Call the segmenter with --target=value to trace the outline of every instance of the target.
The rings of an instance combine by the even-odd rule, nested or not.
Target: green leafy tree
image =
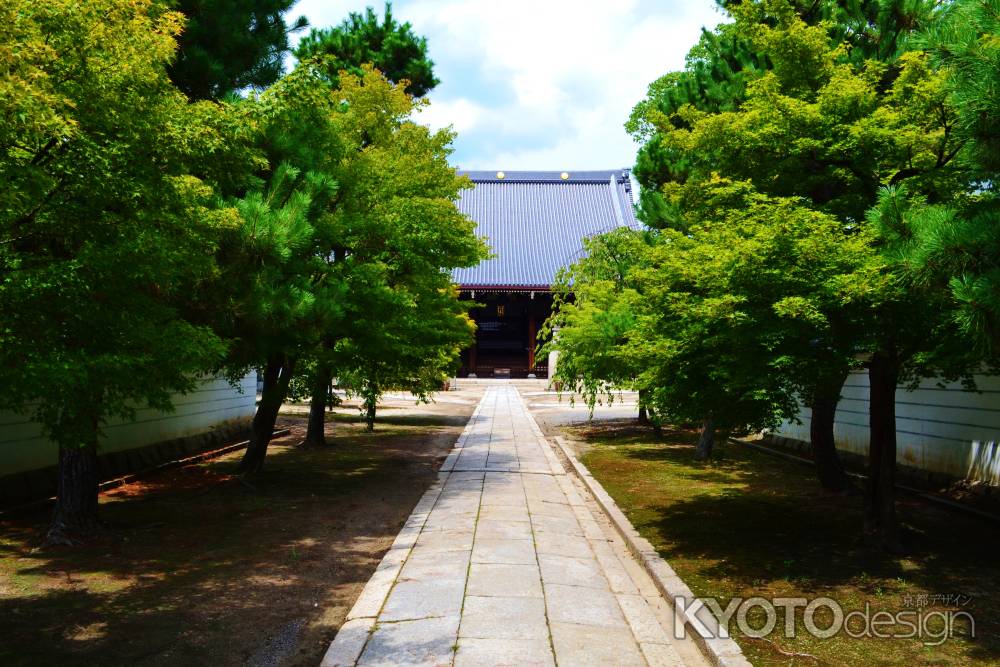
[[[687,123],[678,111],[689,106],[706,113],[735,112],[746,101],[748,84],[774,67],[771,56],[754,44],[746,29],[737,23],[723,23],[712,30],[703,29],[699,41],[687,55],[685,69],[667,74],[651,84],[646,98],[635,105],[626,128],[641,145],[633,172],[641,185],[640,206],[642,220],[653,227],[667,224],[668,213],[660,196],[660,188],[667,182],[684,182],[689,171],[685,152],[673,150],[658,139],[659,129],[668,120],[673,126],[682,127]],[[844,45],[843,57],[861,66],[867,60],[891,62],[902,53],[906,44],[921,28],[930,24],[937,3],[920,0],[852,0],[847,2],[827,0],[796,1],[767,5],[773,13],[758,16],[762,24],[772,27],[795,16],[802,24],[824,31],[833,43]],[[723,9],[740,13],[743,2],[720,0],[717,4]],[[759,6],[767,3],[745,3]]]
[[[304,63],[258,97],[247,102],[262,125],[270,163],[280,167],[263,175],[267,188],[244,195],[235,205],[243,212],[242,222],[225,247],[226,284],[231,294],[231,305],[224,310],[233,344],[228,366],[237,376],[250,367],[264,368],[264,389],[251,440],[241,466],[249,474],[261,468],[280,405],[286,397],[291,379],[302,365],[308,366],[314,379],[325,376],[324,389],[313,394],[324,398],[337,346],[361,317],[371,317],[379,299],[394,305],[378,312],[378,321],[401,332],[399,323],[413,317],[406,304],[421,304],[420,316],[433,321],[447,304],[427,294],[450,286],[449,269],[478,262],[483,250],[470,221],[459,213],[454,203],[464,182],[446,162],[452,135],[447,131],[433,132],[408,120],[417,101],[369,67],[363,68],[363,77],[343,76],[336,90],[329,85],[322,62]],[[377,339],[377,329],[357,329],[357,340]]]
[[[637,322],[637,314],[642,308],[642,296],[638,293],[634,272],[647,261],[649,235],[623,228],[584,240],[585,256],[560,272],[553,287],[554,300],[552,314],[543,325],[540,336],[546,343],[541,347],[540,355],[559,354],[555,375],[550,380],[575,394],[580,394],[592,412],[598,401],[614,401],[614,390],[625,387],[638,388],[642,397],[640,409],[648,412],[646,391],[636,385],[645,361],[628,342]]]
[[[637,105],[626,127],[643,143],[634,172],[642,185],[640,216],[648,224],[658,227],[676,225],[679,218],[663,189],[695,179],[702,179],[715,168],[716,155],[704,156],[669,140],[671,132],[691,130],[693,110],[708,115],[731,114],[718,120],[722,124],[738,114],[754,93],[755,82],[769,72],[786,71],[795,64],[795,57],[810,57],[801,38],[811,34],[815,47],[825,41],[831,45],[841,45],[835,60],[860,70],[868,62],[885,62],[879,85],[888,87],[899,70],[899,58],[916,32],[932,21],[936,3],[904,0],[883,0],[855,2],[719,3],[737,14],[737,21],[703,33],[702,38],[689,55],[685,71],[669,74],[651,85],[648,98]],[[859,203],[850,214],[856,220],[875,199],[879,180],[869,175],[867,188],[861,183],[838,185],[836,171],[861,174],[870,166],[851,162],[849,153],[841,153],[842,146],[831,146],[827,158],[849,158],[822,173],[823,155],[816,150],[807,154],[807,159],[796,163],[777,140],[772,164],[784,160],[789,166],[788,172],[767,182],[756,180],[761,189],[781,195],[807,195],[821,202],[848,196],[848,189],[863,190]],[[812,366],[824,371],[801,395],[812,412],[810,440],[821,482],[832,491],[849,486],[835,451],[833,430],[840,387],[849,369],[847,362],[837,369],[824,362]],[[768,47],[761,41],[763,35],[785,34],[791,24],[799,26],[800,44],[788,39]],[[810,193],[801,187],[780,190],[780,183],[815,173],[815,187]],[[817,354],[850,346],[849,341],[827,341],[815,348]],[[746,179],[755,170],[748,159],[738,173],[721,170],[724,174]],[[810,150],[815,136],[804,141],[791,136],[793,152],[797,146]],[[814,116],[816,122],[830,121]],[[768,110],[760,108],[761,118]]]
[[[333,221],[339,240],[337,270],[346,290],[343,326],[329,335],[335,342],[325,350],[329,357],[328,371],[364,399],[370,425],[378,398],[386,389],[407,389],[423,396],[443,383],[453,369],[461,349],[471,340],[473,330],[464,304],[459,301],[449,276],[453,268],[474,265],[486,256],[485,245],[476,237],[474,223],[459,211],[456,204],[460,191],[470,185],[448,162],[453,134],[448,131],[433,132],[409,119],[414,110],[427,102],[413,99],[400,85],[391,86],[376,72],[366,66],[363,80],[348,76],[342,82],[342,93],[349,102],[342,116],[346,134],[358,142],[349,149],[334,172],[341,188]]]
[[[393,83],[408,81],[407,90],[411,95],[423,96],[439,83],[433,75],[433,64],[427,56],[426,39],[416,37],[409,23],[399,25],[392,16],[391,4],[387,4],[382,24],[370,7],[364,15],[353,13],[337,27],[313,31],[298,44],[296,54],[300,61],[320,61],[330,84],[336,86],[342,70],[358,76],[364,76],[363,65],[372,65]],[[305,444],[313,446],[325,445],[325,412],[332,399],[330,392],[333,370],[332,362],[329,358],[337,337],[332,334],[327,336],[315,353],[307,382],[313,389]],[[341,261],[344,250],[338,250]]]
[[[815,347],[829,348],[830,330],[845,324],[837,321],[865,291],[851,288],[877,280],[877,264],[862,234],[845,243],[841,226],[834,218],[811,210],[799,199],[762,196],[749,185],[716,179],[686,189],[684,231],[670,229],[643,234],[623,230],[588,241],[589,255],[571,268],[573,301],[559,301],[550,325],[560,327],[554,346],[561,353],[557,376],[584,393],[592,406],[594,393],[618,386],[635,386],[656,422],[702,423],[698,457],[710,456],[717,432],[755,432],[796,416],[797,398],[810,384],[807,379],[821,371]],[[826,349],[827,365],[839,368],[852,350]]]
[[[640,338],[660,361],[647,367],[660,411],[674,420],[703,421],[702,456],[708,456],[715,428],[746,433],[776,426],[780,420],[794,418],[798,410],[796,395],[815,405],[821,397],[813,395],[822,378],[845,372],[853,352],[838,332],[857,324],[867,304],[862,298],[876,281],[879,266],[862,233],[844,237],[842,225],[834,217],[813,211],[803,199],[770,197],[756,192],[751,183],[713,179],[687,187],[677,208],[685,211],[684,231],[664,229],[654,250],[652,268],[643,272],[651,310]],[[839,464],[835,456],[818,470],[831,487],[841,488]],[[837,395],[844,377],[838,375],[834,390]]]
[[[449,278],[445,274],[436,286],[426,285],[429,289],[382,280],[366,286],[361,293],[371,297],[366,302],[367,308],[355,312],[355,319],[334,350],[337,378],[341,386],[362,399],[362,409],[369,431],[374,429],[378,402],[387,390],[408,391],[425,401],[454,374],[461,350],[472,341],[474,326],[467,314],[467,304],[458,300],[457,290],[446,282]]]
[[[872,246],[881,252],[884,281],[871,285],[868,320],[830,330],[839,337],[816,350],[871,349],[872,418],[871,483],[866,496],[869,517],[884,516],[890,520],[867,524],[872,537],[894,547],[896,528],[889,511],[892,505],[891,486],[878,481],[892,476],[895,457],[891,394],[877,388],[894,386],[897,379],[932,372],[953,376],[970,372],[972,361],[959,355],[938,355],[942,341],[951,340],[951,328],[935,326],[936,317],[920,318],[920,310],[908,311],[905,306],[914,292],[896,291],[903,281],[899,264],[883,251],[893,246],[880,234],[892,224],[876,227],[867,210],[878,203],[882,188],[901,186],[931,205],[950,200],[969,183],[969,169],[959,157],[964,143],[955,131],[956,111],[949,99],[944,71],[934,67],[926,52],[905,50],[916,29],[937,18],[934,5],[914,5],[907,10],[920,20],[904,21],[873,6],[865,6],[864,39],[841,17],[837,28],[828,21],[810,25],[791,2],[774,1],[733,4],[734,28],[768,62],[768,68],[746,85],[745,98],[735,110],[711,111],[689,106],[656,118],[657,138],[669,153],[684,155],[685,172],[679,177],[668,176],[659,189],[661,226],[684,230],[690,223],[682,192],[717,177],[750,182],[756,191],[774,197],[801,199],[805,206],[839,220],[845,241],[860,233],[872,233]],[[829,394],[817,383],[813,396]],[[845,365],[831,380],[846,373]]]
[[[289,33],[306,28],[307,20],[301,16],[290,26],[286,24],[284,16],[294,4],[296,0],[162,0],[171,8],[185,15],[184,30],[178,38],[179,47],[176,56],[169,69],[170,75],[176,86],[194,100],[219,99],[230,93],[247,88],[263,88],[275,82],[283,73],[283,60],[289,49]]]
[[[415,35],[410,23],[399,24],[393,15],[391,3],[387,2],[381,23],[373,8],[368,7],[364,14],[353,12],[338,27],[314,29],[296,45],[295,54],[300,61],[321,56],[325,57],[327,75],[335,86],[341,70],[358,76],[362,75],[362,65],[370,63],[393,83],[407,82],[406,91],[416,97],[423,97],[439,83],[433,72],[433,62],[428,58],[426,38]]]
[[[253,155],[245,148],[243,119],[229,107],[206,103],[191,104],[168,80],[166,68],[173,57],[183,17],[151,2],[108,0],[6,3],[0,11],[4,44],[19,47],[1,49],[0,104],[5,121],[0,128],[0,176],[5,184],[0,199],[0,355],[4,407],[30,414],[59,449],[58,497],[48,540],[67,543],[97,531],[98,451],[102,427],[110,418],[129,418],[143,405],[169,411],[172,394],[193,389],[201,372],[218,365],[225,350],[222,340],[188,313],[186,295],[214,274],[213,247],[221,231],[236,223],[235,211],[214,205],[212,181],[234,183],[250,170]]]
[[[229,203],[240,212],[240,221],[222,237],[218,255],[221,272],[201,300],[216,305],[215,328],[231,343],[225,366],[230,374],[238,378],[253,368],[261,369],[264,382],[262,397],[254,418],[250,442],[240,465],[245,473],[255,473],[262,467],[278,413],[299,364],[325,330],[340,317],[343,286],[333,278],[332,254],[337,240],[331,221],[338,184],[332,173],[345,148],[344,133],[340,125],[341,103],[314,67],[298,68],[262,93],[239,104],[260,128],[260,142],[268,161],[258,175],[258,183]]]

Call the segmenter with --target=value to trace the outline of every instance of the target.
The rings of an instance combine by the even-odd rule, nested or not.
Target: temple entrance
[[[477,324],[476,340],[473,346],[463,352],[459,377],[468,377],[472,372],[478,377],[500,377],[525,378],[531,375],[540,378],[547,378],[547,358],[536,358],[535,353],[538,329],[551,312],[552,298],[548,292],[477,291],[474,300],[483,305],[472,310],[471,315]],[[472,292],[463,290],[462,299],[473,299]]]

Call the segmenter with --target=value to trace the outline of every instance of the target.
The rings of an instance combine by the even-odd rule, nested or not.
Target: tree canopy
[[[7,3],[3,18],[4,44],[23,44],[21,51],[4,50],[4,117],[0,174],[5,184],[0,214],[0,310],[3,314],[0,354],[6,407],[29,412],[60,449],[60,457],[89,491],[80,503],[59,505],[51,537],[62,541],[96,506],[96,447],[102,426],[113,416],[129,418],[139,404],[169,409],[171,393],[192,389],[200,373],[218,364],[226,348],[214,331],[191,318],[185,295],[214,273],[213,250],[219,234],[238,219],[238,212],[213,201],[213,183],[238,181],[253,166],[254,154],[242,140],[243,121],[227,107],[206,103],[190,104],[165,75],[183,19],[151,2],[95,2]],[[59,489],[69,499],[73,489]]]
[[[312,30],[300,41],[295,50],[295,56],[301,61],[325,55],[326,71],[331,81],[336,81],[340,71],[346,71],[357,76],[362,74],[361,65],[371,64],[391,81],[395,83],[407,82],[406,91],[415,97],[423,97],[439,83],[433,72],[433,62],[429,58],[426,38],[417,36],[413,31],[410,23],[398,23],[392,13],[392,5],[387,1],[381,22],[373,8],[367,7],[364,14],[353,12],[339,26]]]
[[[306,28],[307,22],[302,16],[290,26],[285,22],[285,16],[296,0],[160,0],[184,15],[184,30],[177,38],[178,48],[169,68],[170,80],[192,99],[220,99],[230,93],[247,88],[263,88],[277,80],[284,71],[284,59],[289,49],[289,33]]]
[[[965,378],[994,359],[997,247],[990,144],[991,92],[981,88],[997,68],[992,46],[996,20],[985,2],[813,2],[767,1],[722,3],[734,20],[702,35],[681,72],[667,74],[651,85],[648,98],[637,105],[626,127],[643,143],[635,171],[643,187],[639,215],[652,229],[637,246],[624,282],[612,284],[595,269],[603,263],[603,249],[621,239],[595,240],[589,246],[596,254],[570,269],[575,302],[563,301],[551,324],[560,326],[557,345],[579,387],[624,381],[601,361],[610,358],[658,416],[679,423],[703,421],[703,441],[711,441],[711,430],[755,431],[795,417],[800,399],[812,408],[813,447],[818,463],[834,461],[833,421],[840,387],[849,370],[864,363],[870,374],[872,421],[866,531],[888,546],[896,546],[892,494],[895,460],[894,397],[897,384],[928,376]],[[842,475],[820,466],[820,477],[833,488],[844,486]]]
[[[439,387],[453,369],[460,349],[471,341],[472,325],[450,279],[451,268],[473,265],[485,256],[485,245],[475,236],[474,224],[455,207],[460,191],[470,184],[447,163],[454,135],[449,131],[433,132],[409,119],[414,110],[427,102],[412,99],[400,83],[394,86],[367,65],[361,78],[349,74],[341,78],[339,94],[347,103],[337,121],[347,145],[332,174],[340,184],[336,209],[328,220],[336,240],[331,269],[343,288],[343,320],[315,351],[329,375],[320,383],[324,385],[334,373],[345,387],[360,393],[369,402],[368,417],[373,416],[374,403],[386,389],[409,389],[422,396]]]
[[[359,378],[358,387],[406,387],[426,395],[450,368],[473,328],[450,281],[451,268],[477,263],[486,250],[454,203],[466,183],[447,162],[454,134],[417,125],[408,117],[421,102],[366,64],[331,81],[329,56],[319,55],[279,78],[287,36],[281,16],[289,2],[179,3],[187,16],[158,0],[102,0],[85,4],[59,1],[49,3],[13,2],[1,8],[3,43],[17,48],[0,49],[2,104],[0,171],[6,186],[0,194],[0,361],[5,389],[0,406],[31,415],[60,447],[60,484],[51,540],[68,541],[97,531],[97,455],[103,427],[112,418],[130,418],[141,407],[171,410],[173,396],[194,389],[204,376],[224,372],[234,379],[260,368],[266,384],[243,467],[247,473],[260,469],[280,404],[295,373],[320,359],[339,362],[345,378]],[[247,86],[256,90],[219,100],[227,91]],[[205,42],[217,21],[226,25],[212,36],[222,44]]]

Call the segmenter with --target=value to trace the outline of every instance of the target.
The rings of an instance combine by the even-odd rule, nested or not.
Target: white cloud
[[[712,26],[722,19],[712,0],[673,1],[653,0],[504,0],[412,0],[393,3],[398,20],[412,22],[417,33],[427,37],[441,85],[430,94],[432,105],[419,118],[434,127],[452,124],[458,133],[456,159],[465,168],[546,169],[616,168],[633,164],[636,147],[622,128],[633,105],[644,96],[649,83],[666,72],[682,68],[685,54],[697,40],[702,26]],[[314,26],[338,24],[350,10],[361,11],[365,3],[316,0],[302,0],[290,14],[306,14]]]
[[[464,98],[438,101],[429,106],[423,107],[417,117],[418,122],[429,125],[432,129],[438,129],[451,125],[456,132],[460,133],[477,128],[489,113],[487,109],[477,103]]]

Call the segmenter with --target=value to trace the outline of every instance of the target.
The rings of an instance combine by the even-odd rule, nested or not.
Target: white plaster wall
[[[188,394],[176,396],[173,401],[175,412],[165,413],[147,408],[137,410],[135,421],[127,422],[112,422],[105,426],[99,453],[119,451],[206,432],[229,421],[253,416],[255,410],[256,388],[256,375],[251,373],[240,381],[238,388],[234,388],[223,378],[207,378],[196,390]],[[57,446],[42,435],[40,427],[23,415],[0,411],[0,476],[46,467],[57,463]]]
[[[896,397],[898,460],[900,464],[962,478],[976,479],[1000,485],[1000,376],[976,376],[979,392],[965,392],[960,383],[947,383],[942,387],[934,380],[925,380],[912,392],[899,387]],[[843,389],[835,426],[837,448],[866,456],[868,448],[868,374],[860,371],[850,375]],[[779,435],[809,441],[809,410],[803,410],[799,417],[803,424],[786,423],[775,432]]]

